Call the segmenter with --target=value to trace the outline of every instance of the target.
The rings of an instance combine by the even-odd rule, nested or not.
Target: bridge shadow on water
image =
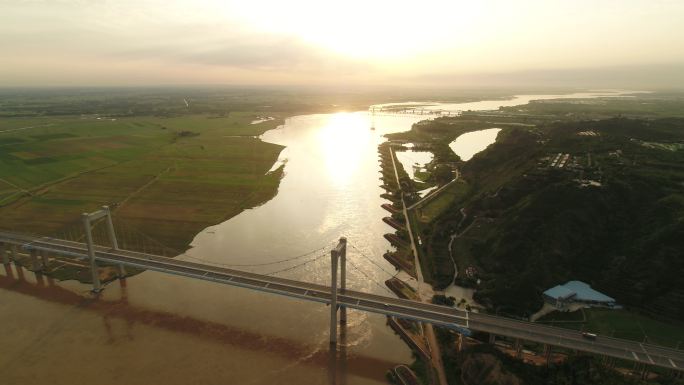
[[[348,375],[384,381],[384,371],[393,367],[397,363],[372,357],[355,354],[348,357],[346,343],[347,326],[341,325],[338,345],[334,348],[328,349],[301,343],[290,339],[257,333],[218,323],[156,310],[145,309],[128,303],[125,279],[119,281],[121,296],[118,300],[106,300],[98,296],[88,294],[84,295],[60,286],[51,278],[39,273],[32,272],[14,264],[6,264],[0,271],[0,289],[30,296],[41,300],[77,308],[101,315],[108,337],[108,343],[114,343],[117,338],[112,330],[111,320],[115,318],[126,322],[126,339],[135,340],[131,330],[136,323],[169,331],[190,335],[194,338],[200,338],[211,342],[230,345],[238,348],[271,354],[290,360],[302,357],[299,363],[328,369],[329,384],[344,385]],[[28,281],[26,276],[35,277],[35,283]]]

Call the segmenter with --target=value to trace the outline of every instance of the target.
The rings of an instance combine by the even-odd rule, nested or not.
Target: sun
[[[293,0],[289,2],[261,0],[254,0],[231,5],[231,13],[237,13],[253,27],[266,32],[295,36],[312,45],[353,58],[362,59],[391,59],[411,57],[429,51],[444,49],[451,43],[466,36],[468,29],[476,22],[481,13],[477,2],[426,0],[420,3],[406,4],[401,2],[380,0],[369,1],[351,0],[335,3],[311,0]]]

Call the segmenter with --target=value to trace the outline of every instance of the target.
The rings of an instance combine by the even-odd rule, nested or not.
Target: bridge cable
[[[228,267],[254,267],[267,266],[279,264],[296,260],[306,257],[327,249],[331,246],[324,246],[293,257],[288,258],[280,260],[269,262],[249,264],[236,264],[213,262],[207,261],[197,257],[184,253],[183,253],[178,256],[183,256],[197,261],[209,264],[214,264],[219,266]]]
[[[350,246],[355,250],[363,257],[372,263],[384,272],[390,276],[394,277],[394,276],[399,273],[392,273],[383,268],[382,266],[363,253],[360,249],[353,245],[354,244],[349,243]]]
[[[369,280],[374,283],[379,287],[383,289],[392,295],[395,295],[391,290],[384,285],[379,283],[369,275],[367,274],[362,270],[355,264],[350,260],[346,260],[351,266],[357,270]]]
[[[136,226],[131,224],[123,218],[117,216],[112,218],[115,220],[115,226],[120,226],[116,231],[119,236],[124,235],[120,247],[131,251],[135,251],[145,253],[154,253],[155,250],[149,252],[147,246],[160,248],[161,255],[166,256],[167,250],[171,254],[177,256],[182,254],[180,250],[168,246],[163,242],[145,233]],[[131,239],[136,243],[138,247],[130,248]],[[126,237],[126,235],[139,238],[138,239]],[[130,247],[121,247],[125,245]]]
[[[325,253],[314,258],[298,264],[296,265],[285,268],[265,274],[266,275],[273,275],[277,274],[296,269],[305,265],[316,261],[328,255],[329,254]]]
[[[116,218],[117,225],[121,225],[128,230],[133,230],[132,233],[137,234],[154,243],[162,248],[172,252],[178,256],[183,256],[203,263],[225,267],[254,267],[274,265],[292,261],[300,259],[333,247],[332,245],[327,245],[292,257],[270,262],[249,264],[236,264],[212,262],[190,255],[186,252],[181,253],[140,231],[133,226],[131,226],[120,218]],[[73,227],[82,230],[83,225],[81,218],[71,223],[56,231],[55,234],[49,235],[48,238],[68,240],[69,237],[61,233]],[[93,228],[103,222],[105,218],[100,218],[92,223]],[[73,240],[79,242],[85,234],[78,234],[78,238]],[[32,243],[38,240],[27,243],[28,247]]]
[[[33,235],[35,239],[22,245],[25,248],[30,248],[34,244],[43,241],[47,239],[55,239],[60,240],[71,241],[65,236],[59,236],[64,234],[63,232],[69,231],[74,228],[81,230],[83,229],[83,221],[80,219],[69,223],[56,230],[53,231],[47,235],[42,235],[33,233],[28,235]],[[102,218],[92,222],[92,226],[95,227],[100,222]],[[83,234],[79,234],[80,238],[85,237],[85,233]],[[77,242],[81,239],[76,239],[75,242]]]
[[[405,281],[398,277],[398,274],[402,271],[399,271],[393,274],[389,272],[371,258],[364,253],[358,248],[352,244],[348,244],[350,245],[364,258],[376,266],[391,277],[396,279],[408,286],[411,287],[408,282]]]

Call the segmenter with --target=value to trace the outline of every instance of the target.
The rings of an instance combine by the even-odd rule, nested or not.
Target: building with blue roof
[[[567,309],[569,305],[575,304],[589,306],[615,307],[616,303],[615,299],[597,291],[591,288],[591,286],[581,281],[570,281],[562,285],[558,285],[543,292],[544,301],[562,310]]]

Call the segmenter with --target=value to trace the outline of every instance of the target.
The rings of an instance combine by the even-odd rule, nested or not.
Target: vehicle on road
[[[597,336],[596,334],[587,332],[582,332],[582,337],[586,339],[592,340],[596,340]]]

